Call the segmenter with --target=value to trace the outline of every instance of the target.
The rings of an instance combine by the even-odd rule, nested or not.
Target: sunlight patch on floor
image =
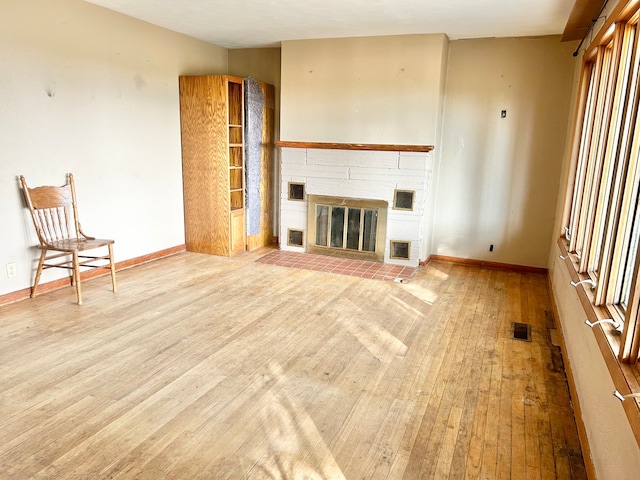
[[[283,388],[272,388],[263,400],[267,403],[261,414],[261,434],[266,439],[267,449],[256,461],[246,477],[250,478],[281,478],[319,480],[328,479],[342,480],[346,478],[335,460],[312,419]],[[271,362],[269,369],[279,387],[283,387],[289,382],[279,363]]]

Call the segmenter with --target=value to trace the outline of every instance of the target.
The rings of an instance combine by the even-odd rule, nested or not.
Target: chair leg
[[[114,245],[110,244],[108,245],[109,257],[111,274],[112,286],[114,292],[118,291],[117,290],[116,283],[116,274],[114,258],[113,251],[113,246]]]
[[[73,265],[76,291],[77,295],[78,305],[82,305],[81,285],[78,252],[74,250],[73,255]]]
[[[43,266],[46,256],[46,250],[41,250],[41,255],[39,261],[33,286],[31,290],[31,298],[35,298],[39,282],[43,268]]]
[[[76,274],[75,268],[71,268],[71,286],[75,286],[76,284],[75,274]],[[72,259],[73,261],[73,257],[72,255]],[[74,267],[74,265],[71,266]]]

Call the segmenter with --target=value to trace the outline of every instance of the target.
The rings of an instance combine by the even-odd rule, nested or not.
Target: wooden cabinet
[[[244,220],[243,79],[224,75],[184,76],[179,77],[182,147],[183,182],[186,248],[190,251],[228,256],[245,250],[246,239]]]
[[[252,235],[247,237],[246,184],[247,174],[245,158],[247,127],[244,104],[244,79],[226,75],[208,75],[204,76],[183,76],[179,77],[182,144],[182,159],[186,248],[190,251],[228,256],[272,243],[273,239],[273,197],[274,187],[273,172],[275,88],[271,85],[257,82],[262,93],[263,104],[261,121],[257,123],[262,131],[254,131],[260,140],[260,161],[252,164],[253,174],[260,178],[258,206],[259,210],[259,226],[256,230],[256,211],[252,209]]]

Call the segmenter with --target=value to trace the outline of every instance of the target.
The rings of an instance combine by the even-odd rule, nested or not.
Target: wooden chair
[[[19,176],[26,202],[31,214],[35,229],[40,242],[41,253],[30,297],[35,297],[42,270],[49,268],[64,268],[72,271],[71,280],[76,289],[78,305],[82,305],[80,267],[102,268],[110,269],[113,291],[116,292],[116,281],[113,251],[114,240],[98,239],[88,236],[82,231],[78,218],[76,196],[73,175],[69,172],[67,184],[61,187],[47,186],[29,188],[23,176]],[[107,246],[108,255],[98,256],[79,255],[83,252],[96,249]],[[48,262],[65,256],[67,261]],[[55,252],[51,256],[48,252]],[[67,259],[70,254],[72,259]],[[108,259],[108,264],[103,263]]]

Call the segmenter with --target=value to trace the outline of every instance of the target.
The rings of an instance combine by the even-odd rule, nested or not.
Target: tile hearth
[[[372,279],[391,280],[402,279],[407,280],[415,273],[416,268],[370,261],[347,259],[314,254],[285,251],[275,251],[258,259],[257,262],[293,268],[299,268]]]

